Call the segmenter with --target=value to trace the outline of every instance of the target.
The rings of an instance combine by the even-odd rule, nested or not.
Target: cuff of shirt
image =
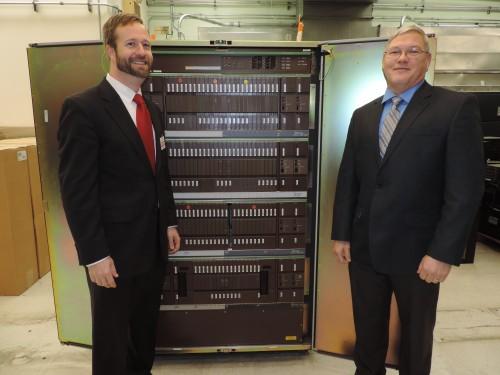
[[[86,267],[89,267],[97,264],[109,258],[110,258],[110,256],[106,256],[108,257],[102,258],[102,259],[97,261],[90,264],[87,264]]]

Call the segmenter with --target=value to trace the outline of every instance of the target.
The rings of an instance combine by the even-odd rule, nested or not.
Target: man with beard
[[[99,85],[66,99],[62,109],[58,134],[60,161],[59,174],[62,199],[68,223],[75,242],[80,264],[85,266],[91,299],[92,315],[92,367],[94,375],[150,374],[154,359],[155,335],[166,257],[180,248],[180,238],[176,228],[175,206],[170,184],[164,135],[159,110],[149,100],[142,98],[141,85],[149,73],[153,58],[148,34],[141,19],[132,14],[120,14],[110,18],[103,27],[103,31],[106,53],[110,61],[109,73]]]

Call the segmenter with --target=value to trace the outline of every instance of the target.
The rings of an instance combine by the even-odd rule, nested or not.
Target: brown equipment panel
[[[236,95],[220,94],[215,95],[209,94],[178,94],[174,95],[166,95],[165,110],[167,113],[200,112],[249,112],[253,113],[268,112],[278,112],[280,103],[279,94],[234,94]],[[291,110],[287,112],[299,112]]]
[[[246,178],[233,177],[227,178],[209,178],[181,177],[171,178],[171,184],[173,192],[259,192],[282,191],[306,191],[308,186],[307,176],[297,176],[295,177],[284,177],[280,178],[272,177]]]
[[[283,93],[307,93],[310,91],[310,87],[311,81],[309,77],[286,77],[282,78],[280,91]]]
[[[302,303],[282,303],[278,304],[246,305],[228,305],[224,308],[219,310],[186,310],[160,311],[156,348],[172,348],[214,346],[266,345],[297,344],[302,342],[304,308]]]
[[[309,108],[309,94],[284,94],[280,96],[281,100],[281,112],[308,112]]]
[[[182,241],[181,249],[185,251],[194,250],[225,250],[229,248],[230,244],[230,240],[228,236],[201,236],[193,237],[189,235],[185,234],[181,230],[182,234],[181,242]],[[184,228],[183,223],[180,223],[180,228]]]
[[[171,261],[168,266],[162,296],[162,304],[166,305],[191,304],[227,304],[252,303],[303,302],[304,294],[304,259],[266,259],[238,260],[227,259],[223,260]]]
[[[305,249],[307,233],[306,202],[281,203],[231,204],[227,203],[209,204],[176,204],[176,211],[178,219],[179,229],[182,235],[182,250],[233,250]]]
[[[227,113],[217,112],[211,113],[166,113],[166,126],[168,130],[177,131],[252,131],[287,130],[307,130],[309,127],[309,113],[270,113],[266,112],[258,113],[245,113],[229,112]],[[160,107],[163,109],[163,103]],[[152,100],[160,100],[157,98]]]
[[[250,131],[277,130],[281,119],[277,113],[247,113],[229,112],[227,113],[168,113],[166,116],[166,125],[168,130],[197,131]],[[282,129],[293,130],[300,130],[307,129],[308,125],[308,116],[300,114],[293,115],[293,114],[281,121],[286,126]]]
[[[309,126],[309,98],[311,81],[309,77],[282,77],[250,76],[230,77],[221,74],[209,76],[153,77],[146,80],[142,87],[144,93],[156,103],[162,111],[164,124],[168,130],[199,131],[248,131],[271,130],[307,130]]]
[[[196,176],[203,177],[229,177],[231,176],[240,177],[261,176],[263,177],[278,176],[278,167],[276,159],[214,159],[200,158],[196,159],[190,158],[170,158],[168,162],[171,178]]]
[[[165,91],[167,95],[171,94],[186,93],[220,94],[239,93],[278,93],[280,90],[280,78],[276,77],[236,77],[211,76],[207,77],[165,77],[163,85]],[[302,82],[296,84],[300,90]],[[304,81],[304,91],[306,83],[308,82]],[[290,87],[294,88],[293,82]],[[301,92],[299,91],[291,91],[294,92]]]
[[[169,141],[167,145],[169,156],[169,168],[173,192],[203,192],[262,191],[302,191],[307,190],[307,177],[309,169],[308,148],[308,143],[304,141],[286,142],[234,141],[229,142],[209,141],[205,142],[193,141]]]
[[[265,192],[281,190],[286,190],[282,187],[288,187],[294,184],[290,181],[284,181],[281,189],[278,189],[278,179],[274,177],[244,178],[230,177],[232,178],[204,178],[188,177],[184,178],[176,177],[171,179],[171,184],[173,192],[240,192],[244,191],[251,192]],[[290,188],[289,190],[306,190],[304,189],[296,189]],[[300,186],[305,186],[305,178],[303,182]]]
[[[155,57],[153,62],[152,71],[156,73],[213,73],[215,71],[223,73],[245,73],[274,74],[279,73],[302,74],[307,74],[311,73],[312,63],[312,56],[260,56],[257,50],[254,56],[216,55],[193,54],[187,55],[180,55],[172,54],[166,55],[158,54],[155,50]]]
[[[309,129],[309,113],[281,113],[281,121],[280,125],[282,130],[305,130]]]
[[[277,281],[276,260],[206,260],[204,261],[190,261],[170,262],[167,267],[167,271],[162,298],[162,304],[208,304],[251,303],[271,303],[276,301],[277,292],[276,287]],[[201,287],[208,279],[212,288]]]

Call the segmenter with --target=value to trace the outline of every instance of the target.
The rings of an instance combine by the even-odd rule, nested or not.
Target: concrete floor
[[[500,375],[500,246],[478,243],[475,264],[462,266],[453,270],[449,278],[442,286],[435,337],[432,375]],[[19,297],[0,297],[0,375],[90,375],[90,349],[73,346],[62,345],[58,342],[52,295],[50,275],[47,275]],[[350,360],[312,351],[308,353],[265,353],[210,355],[161,356],[157,358],[153,371],[155,375],[172,374],[222,375],[227,374],[245,375],[250,374],[296,375],[311,374],[354,374],[354,366]],[[389,375],[398,373],[394,370],[388,370]]]

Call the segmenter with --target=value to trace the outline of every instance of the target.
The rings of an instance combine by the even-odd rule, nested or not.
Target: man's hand
[[[99,286],[107,288],[116,288],[116,284],[114,279],[119,276],[116,270],[115,265],[113,260],[110,256],[95,264],[88,267],[89,276],[92,282],[93,282]]]
[[[169,248],[168,250],[169,254],[173,254],[177,252],[180,248],[181,239],[176,227],[172,227],[167,229],[167,235]]]
[[[346,241],[338,241],[334,240],[333,243],[333,252],[337,258],[339,262],[345,264],[350,262],[351,261],[350,252],[350,242]]]
[[[427,255],[422,258],[422,259],[418,268],[417,272],[420,278],[428,283],[439,283],[444,281],[447,277],[451,269],[451,265],[441,261],[435,259]]]

